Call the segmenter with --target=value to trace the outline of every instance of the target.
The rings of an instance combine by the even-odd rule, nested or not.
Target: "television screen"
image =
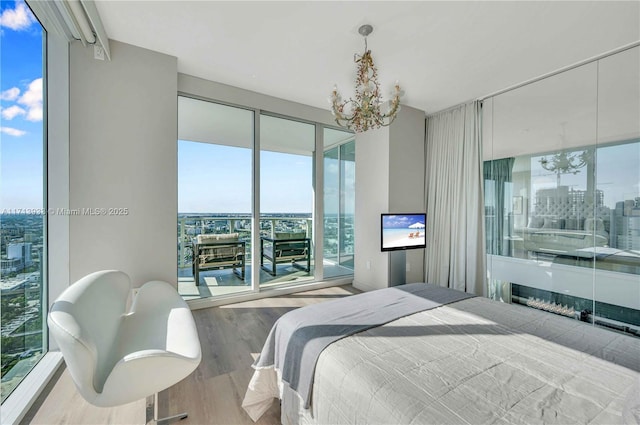
[[[381,245],[382,251],[403,250],[409,249],[426,248],[425,237],[426,214],[422,213],[414,214],[381,214]]]

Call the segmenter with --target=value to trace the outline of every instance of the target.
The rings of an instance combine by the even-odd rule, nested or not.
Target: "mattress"
[[[640,424],[640,340],[567,318],[520,306],[504,304],[478,297],[465,300],[408,316],[335,342],[320,354],[315,371],[310,409],[303,409],[301,397],[280,382],[276,371],[257,371],[252,382],[255,391],[262,391],[282,399],[282,424],[560,424],[581,423],[604,424]]]

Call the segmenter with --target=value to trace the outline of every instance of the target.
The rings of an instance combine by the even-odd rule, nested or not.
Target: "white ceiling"
[[[177,56],[179,72],[326,109],[329,93],[336,82],[344,98],[352,96],[355,71],[352,54],[363,51],[363,39],[356,31],[361,24],[370,23],[375,27],[368,42],[378,69],[383,93],[389,93],[394,80],[399,80],[406,92],[402,103],[431,113],[496,91],[605,52],[640,39],[640,2],[582,1],[483,2],[405,2],[389,1],[325,2],[109,1],[95,1],[108,35],[112,39]]]

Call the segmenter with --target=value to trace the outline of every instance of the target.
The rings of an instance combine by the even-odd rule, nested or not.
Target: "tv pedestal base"
[[[402,285],[406,283],[406,251],[402,250],[396,251],[390,251],[388,257],[389,263],[389,267],[388,286],[395,286]]]

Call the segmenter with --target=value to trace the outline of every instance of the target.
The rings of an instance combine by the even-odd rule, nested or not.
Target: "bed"
[[[336,340],[320,352],[313,372],[309,403],[283,379],[282,368],[270,367],[256,368],[242,406],[255,421],[276,397],[281,399],[282,424],[521,424],[550,423],[640,424],[640,339],[595,327],[580,321],[524,307],[496,302],[480,297],[473,297],[439,305]],[[365,294],[347,297],[356,301]]]

